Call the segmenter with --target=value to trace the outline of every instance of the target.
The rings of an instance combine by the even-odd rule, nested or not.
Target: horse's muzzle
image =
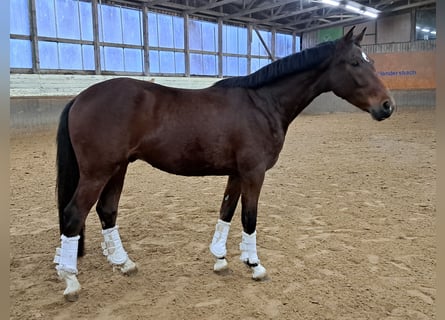
[[[385,119],[389,118],[395,109],[395,105],[393,101],[389,100],[386,100],[379,106],[371,109],[370,112],[374,120],[381,121]]]

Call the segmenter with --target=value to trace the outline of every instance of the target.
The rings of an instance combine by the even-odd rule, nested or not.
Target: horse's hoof
[[[74,302],[78,300],[79,296],[79,291],[81,290],[79,290],[75,292],[65,293],[64,294],[65,299],[70,302]]]
[[[138,270],[137,267],[137,266],[132,260],[128,258],[126,262],[120,267],[120,269],[123,274],[128,276],[136,274]]]
[[[218,273],[224,271],[228,269],[228,263],[226,259],[224,258],[219,258],[217,259],[216,259],[213,270]]]
[[[58,275],[60,279],[65,280],[66,285],[66,289],[65,289],[63,294],[66,300],[71,302],[76,301],[78,300],[79,294],[81,288],[80,284],[77,279],[76,275],[77,274],[62,270],[58,270]]]
[[[267,276],[267,274],[266,270],[262,265],[258,264],[257,266],[251,267],[253,274],[252,272],[252,277],[253,279],[258,281],[265,280]]]

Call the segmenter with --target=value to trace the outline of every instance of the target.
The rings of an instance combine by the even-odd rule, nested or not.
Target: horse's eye
[[[359,66],[359,62],[356,60],[354,61],[353,62],[352,60],[351,65],[355,67]]]

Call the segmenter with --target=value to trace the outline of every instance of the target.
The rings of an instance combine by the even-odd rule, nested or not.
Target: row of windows
[[[93,6],[90,2],[75,0],[16,0],[11,2],[10,23],[10,67],[14,69],[33,69],[33,51],[38,53],[38,65],[34,66],[37,70],[96,70],[95,54],[99,54],[100,70],[104,71],[161,74],[224,75],[231,76],[248,74],[255,71],[271,61],[268,53],[256,32],[249,33],[249,28],[223,24],[221,32],[222,36],[222,70],[218,70],[218,59],[219,53],[218,42],[219,28],[217,23],[193,19],[187,19],[188,49],[185,44],[185,18],[151,11],[147,13],[148,29],[148,52],[144,52],[143,10],[117,6],[97,4],[98,52],[94,50]],[[299,38],[292,35],[259,30],[261,37],[268,47],[272,46],[272,37],[275,37],[273,52],[276,57],[282,57],[299,50]],[[37,45],[33,50],[29,12],[31,1],[35,2]],[[148,59],[149,70],[145,70],[145,59]],[[248,43],[250,39],[250,53]]]

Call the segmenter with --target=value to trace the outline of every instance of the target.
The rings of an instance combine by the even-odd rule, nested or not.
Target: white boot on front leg
[[[53,262],[57,264],[56,268],[59,279],[64,280],[66,284],[66,288],[63,293],[66,300],[71,301],[76,301],[78,297],[81,287],[78,281],[76,276],[78,272],[77,266],[78,241],[81,236],[67,237],[63,235],[61,237],[61,247],[56,249],[56,253]]]
[[[242,234],[242,241],[240,245],[241,254],[239,259],[252,269],[252,278],[255,280],[263,280],[267,275],[266,269],[260,264],[260,261],[257,255],[256,242],[256,231],[250,235],[249,235],[243,231]]]
[[[210,246],[210,250],[216,259],[213,270],[216,272],[220,272],[225,270],[229,267],[227,261],[225,258],[227,252],[226,248],[226,244],[231,224],[220,219],[219,218],[215,228],[215,232]]]
[[[122,243],[118,230],[117,224],[115,227],[103,230],[102,232],[104,239],[102,243],[103,254],[106,256],[109,263],[120,268],[121,272],[127,275],[130,275],[137,272],[137,267],[135,263],[129,258],[127,253],[124,249]]]

